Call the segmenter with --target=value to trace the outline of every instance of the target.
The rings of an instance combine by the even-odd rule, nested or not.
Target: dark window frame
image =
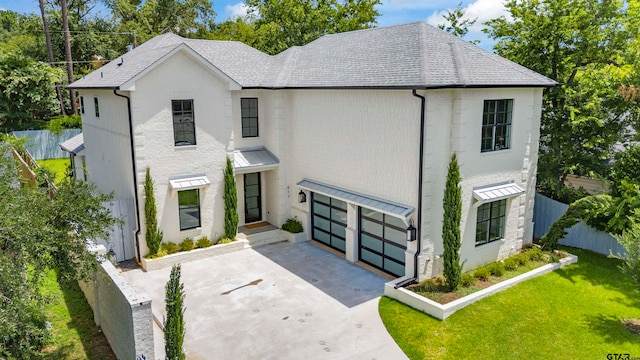
[[[507,206],[507,199],[504,199],[480,205],[476,213],[476,230],[475,247],[498,241],[503,239],[506,226]],[[494,237],[491,236],[493,226],[500,221],[502,219],[502,223],[498,229],[498,236]],[[481,212],[485,210],[488,206],[489,216],[485,220],[480,217]],[[480,238],[480,234],[478,230],[482,224],[486,224],[483,238]],[[501,206],[504,212],[500,213]]]
[[[195,126],[195,118],[194,99],[171,99],[172,122],[174,137],[174,146],[178,147],[181,146],[197,146]],[[189,104],[189,109],[185,109],[185,104]],[[179,105],[180,109],[176,111],[176,105]],[[192,121],[182,121],[190,118]]]
[[[400,262],[384,253],[384,247],[386,243],[390,245],[406,251],[407,249],[406,240],[404,246],[386,238],[385,234],[387,227],[401,232],[406,233],[406,228],[402,228],[390,223],[386,219],[393,216],[385,214],[373,209],[367,208],[369,210],[374,211],[383,215],[382,221],[367,216],[362,213],[362,207],[358,207],[358,238],[359,260],[373,267],[396,276],[404,276],[404,274],[395,274],[384,268],[385,266],[385,261],[391,261],[399,265],[406,266],[406,264]],[[383,253],[374,249],[363,246],[361,233],[373,238],[382,241],[383,245]],[[368,232],[363,229],[362,221],[363,219],[381,225],[383,233],[382,237]],[[382,259],[382,268],[369,262],[362,258],[361,250],[364,248],[368,251],[381,257]]]
[[[178,191],[179,223],[180,231],[184,231],[201,227],[201,218],[200,197],[200,193],[199,189],[190,189],[188,190],[184,190]],[[198,222],[196,226],[191,226],[183,225],[182,213],[193,209],[197,209],[197,218]],[[196,205],[187,205],[183,208],[181,204],[181,199],[180,201],[181,194],[185,194],[189,192],[193,192],[194,190],[196,194]]]
[[[241,117],[242,137],[244,138],[259,137],[259,103],[257,97],[250,98],[240,98],[241,106]],[[245,113],[245,111],[249,112],[249,110],[254,109],[255,107],[255,116],[250,115]],[[255,120],[255,126],[249,126],[248,122],[252,121],[250,120]],[[250,102],[251,102],[255,101],[254,107]],[[244,106],[246,102],[247,106]],[[252,132],[255,131],[255,133]]]
[[[94,103],[95,117],[98,118],[100,117],[100,114],[99,101],[97,97],[94,97]]]
[[[85,114],[85,113],[84,97],[80,96],[80,106],[81,114]]]
[[[497,99],[495,100],[485,100],[483,107],[482,127],[481,134],[481,152],[489,152],[510,149],[511,134],[513,111],[513,99]]]
[[[333,245],[332,239],[334,238],[344,241],[346,246],[346,238],[336,234],[332,230],[334,225],[347,228],[347,224],[332,218],[331,210],[343,213],[347,216],[347,209],[344,209],[336,205],[334,205],[333,200],[345,203],[345,207],[349,206],[344,201],[324,195],[329,198],[329,204],[318,199],[312,191],[311,194],[311,234],[313,238],[316,230],[328,235],[329,237],[329,244],[319,240],[315,240],[340,252],[344,253],[347,251]],[[328,207],[330,212],[329,217],[314,212],[313,207],[314,202]],[[328,232],[320,227],[315,226],[315,216],[329,222],[330,228]]]

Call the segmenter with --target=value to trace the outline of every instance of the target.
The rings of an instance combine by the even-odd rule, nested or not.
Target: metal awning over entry
[[[474,205],[476,207],[488,202],[492,202],[510,198],[518,196],[525,193],[524,189],[512,182],[506,183],[479,188],[473,189],[473,196],[477,201]]]
[[[306,179],[296,183],[300,188],[327,196],[353,204],[380,212],[381,213],[401,218],[408,224],[408,219],[414,212],[414,207],[393,202],[381,199],[336,187]]]
[[[235,173],[238,174],[248,173],[264,171],[274,169],[279,166],[279,159],[268,150],[265,147],[260,148],[237,150],[233,152],[234,165]]]

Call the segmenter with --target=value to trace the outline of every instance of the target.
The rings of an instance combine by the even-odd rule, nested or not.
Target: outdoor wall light
[[[117,265],[117,256],[113,248],[110,248],[110,249],[106,255],[106,257],[114,266]]]
[[[306,195],[301,189],[300,192],[298,194],[298,199],[299,203],[305,203],[306,201]]]
[[[417,239],[416,234],[416,229],[413,224],[413,219],[410,219],[409,223],[409,227],[407,229],[407,241],[409,242],[414,241]]]

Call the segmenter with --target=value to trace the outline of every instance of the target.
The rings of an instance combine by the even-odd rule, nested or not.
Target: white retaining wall
[[[108,261],[104,261],[98,268],[94,282],[79,282],[80,287],[93,311],[96,324],[101,327],[114,353],[118,359],[155,359],[151,299],[148,295],[137,293],[119,274],[117,269]]]

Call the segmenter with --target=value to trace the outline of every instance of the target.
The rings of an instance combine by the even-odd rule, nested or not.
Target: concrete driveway
[[[284,242],[182,264],[182,277],[185,289],[186,321],[185,348],[189,359],[407,359],[404,354],[386,331],[378,314],[378,301],[383,292],[383,285],[387,280],[308,243],[291,244]],[[151,295],[154,316],[161,321],[164,317],[164,286],[169,277],[170,268],[145,273],[141,269],[121,273],[133,287]]]

